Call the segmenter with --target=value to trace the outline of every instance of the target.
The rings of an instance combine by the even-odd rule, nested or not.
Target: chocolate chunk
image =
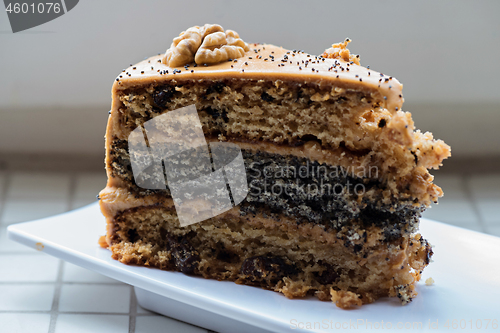
[[[166,104],[170,101],[173,96],[175,92],[175,88],[168,86],[161,86],[163,87],[159,87],[154,91],[153,96],[154,101],[157,106],[161,108],[165,107]]]
[[[378,127],[381,128],[385,127],[386,123],[386,120],[385,119],[381,119],[378,124]]]
[[[250,280],[253,281],[277,281],[286,276],[289,276],[297,274],[297,268],[286,258],[271,256],[254,256],[244,260],[240,269],[240,273]]]
[[[192,274],[198,266],[200,259],[198,253],[186,239],[182,237],[181,238],[168,235],[167,237],[168,243],[167,247],[170,251],[175,265],[178,270],[183,273],[188,274]]]

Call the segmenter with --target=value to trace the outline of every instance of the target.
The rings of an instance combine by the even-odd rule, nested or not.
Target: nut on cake
[[[361,66],[358,56],[351,54],[347,46],[349,40],[334,45],[319,56],[266,44],[246,44],[236,32],[215,25],[188,28],[176,38],[165,54],[153,56],[126,69],[117,77],[112,89],[112,106],[106,132],[106,156],[107,186],[99,194],[101,209],[107,221],[107,233],[100,243],[111,250],[113,258],[123,263],[152,267],[261,287],[281,293],[290,298],[314,295],[323,301],[332,301],[342,308],[363,305],[385,296],[398,297],[404,305],[416,297],[415,286],[433,253],[430,245],[418,232],[420,214],[443,194],[427,170],[437,169],[450,154],[450,147],[430,134],[415,129],[410,113],[403,111],[402,84],[396,79]],[[195,105],[207,143],[228,142],[239,146],[243,157],[249,191],[243,202],[221,214],[201,222],[181,227],[169,189],[146,189],[138,186],[132,172],[128,138],[131,132],[156,117],[190,105]]]

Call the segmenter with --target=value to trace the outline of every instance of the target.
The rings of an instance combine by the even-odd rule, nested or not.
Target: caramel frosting
[[[170,67],[162,62],[163,55],[159,55],[148,58],[126,69],[117,77],[113,87],[114,92],[131,87],[151,83],[162,84],[162,82],[207,79],[211,80],[236,78],[243,79],[263,80],[261,79],[295,81],[299,83],[315,83],[320,84],[327,83],[341,88],[357,90],[367,90],[371,92],[380,94],[382,105],[392,113],[401,109],[404,100],[402,96],[402,84],[396,79],[356,64],[354,61],[347,61],[342,57],[326,58],[322,56],[316,56],[297,50],[289,50],[269,44],[249,44],[249,51],[245,52],[242,57],[210,65],[198,65],[193,62],[182,67]]]

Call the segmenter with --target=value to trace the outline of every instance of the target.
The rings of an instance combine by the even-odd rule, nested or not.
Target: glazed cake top
[[[198,65],[194,62],[178,67],[170,67],[163,63],[164,55],[153,56],[123,70],[116,79],[113,87],[114,91],[150,84],[160,84],[174,80],[178,81],[206,79],[212,80],[231,79],[247,79],[256,80],[263,79],[274,80],[295,81],[299,83],[317,83],[321,85],[330,85],[347,89],[362,90],[380,94],[382,100],[385,105],[381,105],[392,113],[401,109],[404,100],[402,96],[402,84],[396,79],[359,65],[354,61],[346,61],[342,57],[332,58],[311,55],[303,51],[289,50],[269,44],[249,44],[249,50],[237,59],[230,59],[214,64]],[[327,55],[328,49],[323,55]]]

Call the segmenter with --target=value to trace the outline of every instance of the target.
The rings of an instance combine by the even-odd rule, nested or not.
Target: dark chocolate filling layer
[[[297,219],[297,223],[305,223],[309,222],[337,230],[354,224],[366,227],[374,225],[383,229],[387,240],[397,239],[402,233],[413,232],[417,227],[420,214],[425,208],[421,205],[415,205],[412,200],[400,200],[391,197],[388,201],[384,196],[385,186],[371,177],[359,177],[356,173],[337,166],[332,166],[289,155],[287,156],[260,151],[256,152],[243,149],[242,153],[245,165],[249,192],[245,199],[240,205],[241,215],[254,214],[258,211],[264,211],[272,217],[277,218],[281,214]],[[166,190],[146,190],[137,186],[131,171],[127,142],[123,141],[115,141],[111,153],[113,157],[114,175],[128,182],[131,192],[137,196],[158,195],[170,197],[170,191],[167,184]],[[164,183],[165,179],[158,180]]]

